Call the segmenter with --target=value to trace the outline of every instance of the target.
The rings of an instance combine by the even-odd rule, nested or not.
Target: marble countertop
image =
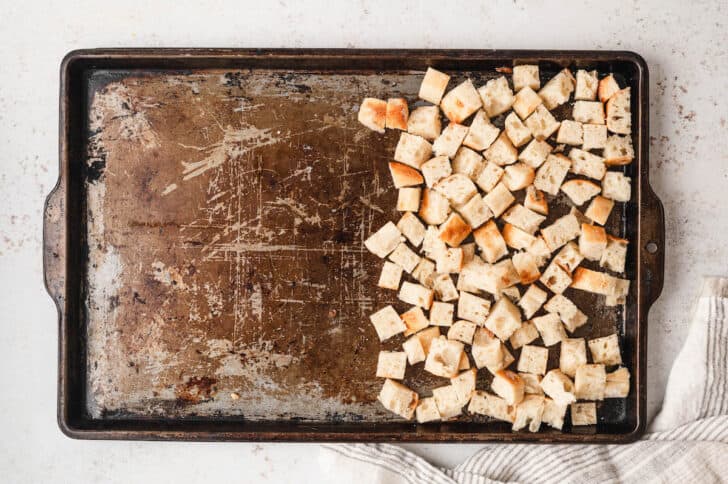
[[[41,215],[43,200],[57,178],[58,67],[63,54],[75,48],[149,46],[236,47],[454,48],[624,49],[636,51],[646,59],[650,69],[651,183],[665,206],[667,243],[664,291],[649,314],[648,396],[650,416],[658,410],[669,369],[686,333],[690,310],[703,275],[728,275],[728,216],[725,211],[728,189],[728,46],[728,5],[720,1],[612,1],[556,2],[536,1],[449,2],[401,1],[326,2],[322,0],[262,2],[238,1],[131,1],[123,2],[0,2],[0,191],[5,208],[0,215],[0,310],[4,325],[0,338],[0,380],[4,385],[0,419],[6,437],[0,444],[0,472],[11,482],[119,482],[231,480],[250,482],[332,482],[319,470],[316,445],[122,442],[73,441],[63,436],[55,425],[57,333],[55,308],[43,288],[41,260]],[[475,445],[407,445],[438,465],[455,465],[479,448]]]

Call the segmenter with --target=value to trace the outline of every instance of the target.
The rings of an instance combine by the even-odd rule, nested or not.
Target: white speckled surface
[[[0,420],[4,435],[0,447],[0,473],[10,482],[67,482],[100,481],[119,482],[228,480],[272,482],[320,482],[316,445],[140,443],[71,441],[62,435],[55,424],[56,312],[41,283],[41,213],[43,199],[56,180],[58,65],[68,50],[85,47],[144,46],[526,48],[626,49],[643,54],[651,70],[651,175],[653,186],[666,207],[667,243],[666,286],[650,317],[649,388],[650,416],[658,409],[667,373],[687,330],[688,313],[702,274],[728,275],[728,217],[724,207],[728,198],[728,50],[728,7],[725,2],[601,1],[567,2],[525,1],[451,2],[443,9],[444,2],[352,2],[323,8],[327,1],[234,2],[230,1],[120,2],[35,2],[33,6],[2,0],[0,4],[0,187],[4,208],[0,216],[0,311],[4,327],[0,335],[0,380],[4,384]],[[438,464],[454,465],[478,448],[471,445],[408,445]]]

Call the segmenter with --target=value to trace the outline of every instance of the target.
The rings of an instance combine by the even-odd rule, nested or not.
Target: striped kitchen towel
[[[728,482],[728,318],[725,311],[728,306],[728,278],[706,278],[700,295],[686,342],[675,362],[669,378],[662,408],[641,441],[626,445],[560,445],[488,444],[453,469],[435,467],[419,457],[395,445],[377,444],[326,445],[321,447],[320,466],[333,482],[362,483],[487,483],[520,482],[530,483],[677,482]]]

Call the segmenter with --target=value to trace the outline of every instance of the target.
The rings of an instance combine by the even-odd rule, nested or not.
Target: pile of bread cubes
[[[367,249],[384,260],[378,287],[398,291],[398,299],[412,307],[400,315],[390,304],[369,316],[381,342],[403,333],[402,351],[380,351],[376,375],[385,379],[378,399],[384,407],[404,418],[425,422],[451,420],[466,412],[512,423],[513,430],[538,431],[542,423],[561,430],[569,407],[572,425],[596,425],[598,400],[628,396],[631,374],[622,364],[618,334],[587,340],[568,336],[587,323],[588,316],[563,294],[567,287],[602,295],[607,306],[624,304],[630,281],[617,276],[624,273],[628,241],[606,233],[604,226],[615,204],[631,200],[631,180],[621,167],[632,162],[634,154],[631,136],[630,88],[621,88],[611,74],[599,79],[597,71],[563,69],[542,86],[538,65],[522,65],[499,71],[512,74],[511,83],[504,74],[477,89],[469,78],[445,93],[451,76],[429,67],[419,89],[419,97],[428,103],[409,112],[406,99],[364,99],[357,116],[362,125],[384,134],[385,127],[402,131],[389,167],[394,186],[398,191],[397,210],[403,213],[397,224],[390,221],[364,241]],[[422,363],[426,372],[449,379],[451,383],[432,390],[432,396],[422,397],[401,383],[407,366]],[[566,195],[572,211],[545,226],[551,202]],[[493,375],[489,391],[475,388],[477,371],[484,368]],[[573,100],[571,118],[558,121],[551,111]],[[559,367],[548,370],[549,347],[560,344]],[[603,270],[592,270],[579,265],[585,260],[596,261]],[[512,351],[521,349],[514,372]],[[443,130],[441,113],[448,121]]]

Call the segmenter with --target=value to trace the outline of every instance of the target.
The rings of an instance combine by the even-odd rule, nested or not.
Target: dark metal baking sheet
[[[81,438],[265,440],[547,441],[622,442],[636,438],[645,426],[646,313],[661,289],[663,254],[662,207],[648,186],[648,131],[647,68],[642,58],[626,52],[258,50],[121,50],[74,51],[65,58],[61,73],[60,180],[47,202],[45,232],[46,282],[60,313],[59,423],[67,434]],[[367,319],[370,313],[389,302],[404,310],[393,292],[375,288],[381,261],[363,249],[362,241],[387,220],[398,220],[387,165],[399,133],[375,134],[355,122],[361,98],[403,96],[414,101],[424,68],[431,66],[450,72],[456,80],[469,77],[478,85],[500,74],[494,69],[538,61],[544,79],[564,66],[593,68],[613,73],[633,90],[635,162],[625,169],[634,181],[633,199],[607,229],[630,239],[627,277],[633,281],[626,308],[605,308],[599,299],[575,290],[570,294],[591,319],[576,335],[597,337],[617,331],[621,334],[624,360],[634,375],[629,399],[601,402],[597,427],[513,434],[506,424],[475,418],[426,426],[404,423],[381,408],[375,399],[382,382],[373,376],[380,345]],[[446,381],[410,367],[405,382],[422,393]],[[567,208],[557,198],[552,218]],[[658,244],[654,255],[644,248],[649,241]],[[401,341],[394,339],[383,346],[395,348]]]

